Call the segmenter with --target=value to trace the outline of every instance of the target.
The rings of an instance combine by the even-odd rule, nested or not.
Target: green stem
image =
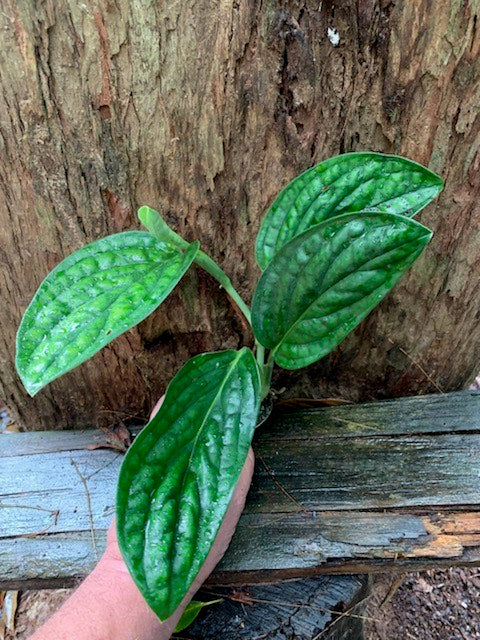
[[[256,357],[257,363],[261,370],[263,370],[264,364],[264,360],[265,348],[256,340],[255,339],[256,349]]]
[[[247,320],[251,327],[251,316],[250,309],[235,289],[232,284],[230,279],[214,260],[210,258],[207,254],[200,250],[199,250],[194,260],[194,261],[217,280],[222,285],[226,292],[236,304]]]
[[[142,223],[155,238],[161,242],[173,245],[183,252],[189,246],[188,242],[167,225],[159,213],[147,206],[142,206],[138,212],[138,217]],[[251,314],[250,309],[233,286],[230,279],[215,261],[200,249],[196,255],[194,261],[218,281],[243,314],[251,327]],[[255,340],[256,350],[256,358],[262,381],[262,401],[269,393],[274,360],[271,351],[266,364],[264,360],[265,356],[265,347]]]
[[[266,363],[262,369],[262,400],[267,396],[270,390],[271,380],[274,363],[273,352],[270,352],[269,356]]]
[[[164,242],[170,242],[183,252],[190,244],[165,223],[159,213],[147,206],[144,206],[139,209],[138,216],[142,223],[157,240]],[[199,249],[194,261],[211,275],[222,285],[229,296],[236,304],[245,317],[251,327],[251,314],[249,308],[235,289],[232,284],[230,279],[214,260],[210,258],[207,254]]]

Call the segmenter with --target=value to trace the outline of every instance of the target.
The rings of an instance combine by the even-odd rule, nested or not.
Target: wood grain
[[[258,431],[255,439],[256,469],[247,505],[229,550],[211,580],[216,584],[253,583],[330,573],[358,573],[457,564],[480,564],[480,392],[464,392],[412,398],[358,405],[347,405],[273,415]],[[105,533],[113,514],[115,485],[122,455],[107,449],[86,450],[87,445],[106,439],[103,433],[94,431],[0,434],[0,587],[67,585],[90,571],[103,548]],[[89,512],[86,488],[91,506]]]
[[[368,577],[362,576],[322,576],[280,584],[248,586],[242,589],[231,589],[219,587],[203,588],[199,594],[199,599],[206,601],[220,597],[224,598],[222,603],[203,610],[198,618],[188,629],[188,640],[247,640],[267,638],[271,640],[311,640],[318,636],[327,640],[363,640],[363,617],[365,613],[365,600],[369,591]],[[184,640],[186,634],[179,634]]]

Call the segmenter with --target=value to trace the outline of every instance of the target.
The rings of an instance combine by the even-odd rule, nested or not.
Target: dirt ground
[[[67,598],[72,591],[69,589],[57,589],[55,590],[27,591],[19,593],[18,604],[14,621],[14,632],[5,630],[4,634],[5,640],[23,640],[27,638],[56,611]],[[3,636],[0,631],[0,638]]]
[[[480,568],[467,569],[461,568],[453,568],[445,570],[433,570],[420,573],[405,574],[397,590],[395,576],[380,576],[375,583],[373,593],[369,600],[366,614],[369,619],[365,623],[367,640],[474,640],[480,637]]]
[[[365,640],[473,640],[480,639],[480,569],[453,568],[446,570],[433,570],[421,573],[404,574],[401,584],[393,575],[381,575],[376,577],[372,593],[368,600],[365,625]],[[38,592],[28,591],[21,593],[15,619],[15,632],[5,634],[5,640],[25,640],[68,597],[70,590],[47,590]]]

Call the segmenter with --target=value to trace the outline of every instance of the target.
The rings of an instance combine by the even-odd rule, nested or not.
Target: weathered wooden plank
[[[254,583],[269,580],[329,573],[357,573],[409,568],[413,570],[432,565],[475,564],[480,563],[480,512],[470,513],[450,512],[446,513],[418,514],[399,512],[338,512],[299,513],[275,515],[245,514],[240,523],[228,554],[218,567],[216,581],[220,583]]]
[[[335,572],[354,573],[404,567],[414,568],[433,564],[480,563],[480,393],[466,393],[355,406],[332,407],[276,417],[258,431],[255,446],[258,461],[248,502],[231,546],[213,579],[218,583],[254,582]],[[105,434],[86,432],[0,434],[0,584],[10,588],[23,585],[47,586],[65,584],[91,570],[103,548],[104,533],[112,517],[116,480],[122,456],[116,451],[85,449]],[[362,411],[376,427],[376,432],[366,434],[358,417]],[[307,425],[308,439],[299,434],[299,419]],[[338,432],[332,432],[336,415],[342,417]],[[407,426],[401,431],[399,415],[403,412]],[[426,407],[426,418],[420,417],[420,406]],[[283,437],[274,439],[280,424]],[[325,434],[325,423],[332,433]]]
[[[94,428],[90,429],[64,431],[55,438],[52,437],[51,431],[43,431],[29,432],[28,437],[21,437],[17,438],[15,434],[5,433],[0,439],[0,459],[28,455],[64,452],[82,450],[92,445],[100,445],[106,442],[108,436],[106,432]],[[139,432],[139,427],[128,428],[134,433]],[[16,443],[12,447],[12,442]],[[9,436],[13,436],[12,440]]]
[[[480,434],[471,433],[459,435],[437,435],[406,437],[372,437],[320,439],[275,441],[258,440],[257,452],[270,468],[274,468],[276,478],[291,496],[309,510],[366,509],[417,507],[436,507],[461,504],[476,504],[480,495],[479,461],[480,457]],[[252,490],[251,510],[260,511],[291,511],[298,508],[285,492],[280,494],[268,471],[259,464]]]
[[[298,511],[297,500],[309,511],[418,507],[438,507],[461,504],[477,504],[480,493],[478,461],[480,457],[480,435],[443,435],[412,438],[369,438],[349,439],[348,445],[341,440],[266,442],[259,437],[256,448],[258,456],[257,471],[252,487],[248,511],[274,513]],[[58,511],[57,528],[63,531],[77,530],[79,521],[84,522],[88,516],[85,489],[78,473],[87,478],[95,523],[101,528],[105,526],[112,513],[111,505],[104,504],[106,487],[113,496],[113,486],[121,461],[121,454],[106,450],[90,451],[85,449],[6,458],[1,461],[2,470],[0,535],[8,535],[14,529],[16,535],[30,534],[52,525],[52,513]],[[274,470],[276,479],[289,494],[282,493],[262,463]],[[12,440],[24,437],[15,435],[1,437]],[[18,478],[19,469],[23,467],[27,473]]]
[[[462,391],[454,393],[418,396],[360,404],[345,404],[334,407],[328,406],[300,410],[293,407],[287,412],[277,415],[275,421],[269,424],[268,432],[261,435],[263,439],[282,440],[318,438],[374,436],[379,435],[407,435],[435,433],[450,433],[480,430],[480,394],[476,391]]]
[[[355,513],[335,512],[327,514],[320,513],[313,519],[304,514],[288,514],[281,520],[266,516],[242,517],[229,550],[210,582],[214,584],[254,584],[324,574],[347,574],[383,572],[387,570],[418,570],[433,566],[449,566],[457,564],[480,565],[480,512],[463,514],[453,512],[437,515],[425,515],[394,513]],[[97,560],[90,531],[44,534],[34,538],[20,537],[4,538],[0,540],[0,587],[5,588],[44,588],[71,585],[91,571]],[[95,531],[95,546],[99,555],[103,552],[106,531],[99,529]]]
[[[1,459],[0,480],[0,537],[30,535],[43,530],[49,533],[88,530],[84,525],[89,522],[88,502],[85,487],[80,475],[86,480],[89,494],[93,521],[97,529],[107,529],[113,513],[113,499],[116,481],[122,457],[119,453],[107,450],[98,450],[92,451],[86,449],[29,455],[13,456]],[[11,441],[14,448],[16,440],[28,438],[30,434],[14,434],[0,436]],[[56,440],[59,433],[52,435]]]
[[[447,394],[417,396],[369,403],[328,406],[306,409],[284,410],[276,414],[274,419],[268,423],[268,429],[262,431],[261,436],[262,440],[276,440],[303,439],[329,437],[353,437],[383,435],[411,435],[425,433],[448,433],[472,431],[480,432],[480,393],[476,391],[461,391]],[[49,431],[38,431],[16,442],[15,450],[7,441],[0,440],[0,458],[28,454],[78,450],[84,448],[93,442],[97,444],[106,440],[105,432],[93,429],[63,431],[55,441]]]

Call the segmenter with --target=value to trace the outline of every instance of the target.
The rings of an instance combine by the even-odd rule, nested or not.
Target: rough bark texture
[[[0,232],[2,241],[0,394],[15,412],[19,422],[31,428],[70,427],[101,422],[113,412],[143,414],[171,376],[189,356],[200,351],[236,346],[250,335],[209,277],[193,270],[169,300],[152,317],[83,366],[53,384],[34,399],[28,399],[14,371],[14,336],[21,314],[41,279],[65,254],[100,236],[134,227],[136,206],[147,203],[160,209],[174,227],[188,239],[197,239],[222,265],[248,300],[259,273],[254,261],[253,244],[264,208],[287,181],[315,162],[342,151],[369,149],[399,153],[428,165],[444,176],[448,184],[442,198],[419,216],[437,235],[424,256],[380,307],[331,357],[301,373],[278,375],[275,386],[288,386],[288,394],[318,396],[335,393],[357,399],[435,390],[434,383],[444,390],[461,388],[480,367],[480,342],[478,264],[480,236],[480,157],[478,0],[436,3],[426,0],[405,3],[367,0],[338,3],[220,0],[214,3],[141,0],[97,0],[93,2],[5,0],[0,15]],[[338,45],[327,35],[329,27],[339,33]]]

